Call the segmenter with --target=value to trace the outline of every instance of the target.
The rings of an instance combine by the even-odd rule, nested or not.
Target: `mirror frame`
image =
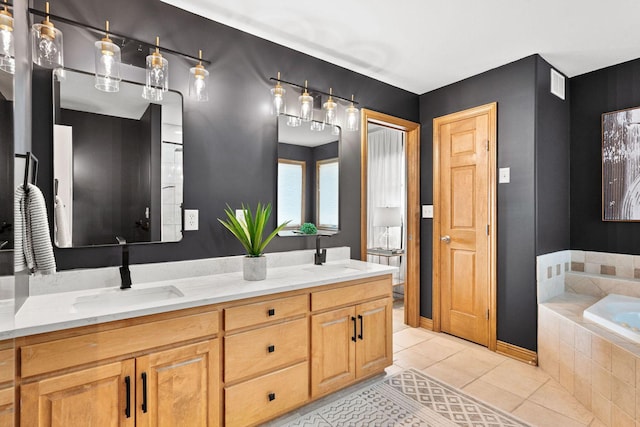
[[[180,238],[176,240],[170,240],[164,241],[160,240],[148,241],[127,241],[125,245],[142,245],[168,243],[176,243],[182,241],[184,237],[184,198],[180,207]],[[58,246],[55,240],[55,225],[54,212],[50,226],[52,235],[52,242],[57,250],[84,248],[123,246],[119,242],[82,245],[75,245],[64,247]],[[57,73],[52,73],[52,95],[53,103],[52,107],[53,111],[53,125],[56,126],[56,113],[58,108],[57,101],[60,97],[60,80]],[[182,114],[182,126],[184,129],[184,96],[180,91],[170,88],[168,92],[176,93],[180,98],[180,107]],[[64,72],[68,71],[94,77],[94,73],[71,68],[65,67]],[[145,84],[135,81],[123,79],[119,82],[132,84],[138,86],[142,89]],[[54,205],[55,205],[55,183],[52,181],[52,188],[54,192],[52,196]],[[54,182],[55,168],[52,168],[52,174],[51,178]],[[52,149],[52,155],[51,162],[53,167],[53,146]],[[182,145],[184,150],[184,138],[182,138]],[[183,156],[182,167],[184,170],[184,158]],[[160,142],[163,143],[161,130],[161,135]],[[154,103],[149,100],[149,104]],[[183,192],[184,190],[184,180],[183,182]],[[162,205],[159,210],[162,211]],[[53,138],[51,144],[53,145]]]
[[[313,168],[315,174],[316,174],[314,182],[310,182],[304,177],[305,188],[310,185],[314,186],[312,196],[314,199],[315,208],[311,215],[305,215],[306,219],[310,217],[315,220],[314,224],[317,228],[317,233],[313,234],[306,234],[298,232],[290,228],[286,228],[277,234],[281,237],[311,237],[320,235],[331,236],[340,233],[342,224],[341,181],[342,183],[343,167],[342,154],[343,133],[344,131],[340,125],[334,125],[340,130],[336,140],[337,144],[338,174],[338,225],[336,229],[322,228],[317,224],[318,208],[317,175],[318,161],[312,165],[305,165],[305,169]],[[279,207],[277,202],[278,198],[279,178],[279,164],[281,159],[279,146],[280,142],[280,124],[281,118],[297,117],[298,116],[287,114],[281,114],[276,117],[276,142],[277,146],[276,161],[276,217],[279,210]],[[311,124],[313,122],[325,124],[321,121],[317,120],[312,120],[309,122],[302,122]],[[319,160],[325,160],[334,159],[332,158]],[[303,204],[305,198],[303,194]]]

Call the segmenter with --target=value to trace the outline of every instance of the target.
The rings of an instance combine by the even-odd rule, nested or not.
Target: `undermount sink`
[[[173,286],[162,286],[162,287],[135,289],[120,290],[122,289],[109,290],[94,294],[85,296],[77,297],[73,306],[74,310],[81,311],[94,310],[100,308],[116,308],[163,301],[185,296],[180,290]]]

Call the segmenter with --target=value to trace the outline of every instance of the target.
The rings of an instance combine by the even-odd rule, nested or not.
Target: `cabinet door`
[[[134,360],[126,360],[83,370],[42,380],[37,382],[22,385],[20,414],[22,426],[55,427],[84,426],[88,427],[121,426],[129,427],[135,425],[135,411],[133,407],[134,391]]]
[[[0,390],[0,426],[9,427],[14,426],[14,416],[15,418],[14,409],[14,403],[15,387],[9,387],[4,389]]]
[[[184,346],[136,358],[137,390],[137,400],[136,413],[138,426],[186,426],[195,427],[218,426],[220,422],[220,368],[219,339],[215,339]]]
[[[312,352],[311,359],[312,366],[311,371],[311,379],[312,385],[311,390],[312,398],[338,389],[351,382],[356,378],[355,366],[356,326],[355,307],[348,307],[312,316],[311,327]]]
[[[361,377],[380,372],[386,367],[392,364],[392,303],[391,298],[385,298],[358,305],[356,308],[356,314],[358,326],[358,338],[356,352],[356,377]]]

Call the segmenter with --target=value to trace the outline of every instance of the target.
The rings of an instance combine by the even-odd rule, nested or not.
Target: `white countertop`
[[[396,272],[397,267],[383,265],[353,260],[326,262],[323,266],[305,264],[285,267],[267,268],[267,280],[251,282],[242,279],[242,272],[219,274],[132,285],[132,291],[172,286],[184,295],[153,302],[142,301],[131,304],[129,302],[115,306],[101,306],[79,309],[75,305],[80,297],[85,299],[98,295],[95,301],[105,301],[114,296],[122,301],[126,301],[126,291],[121,291],[117,288],[63,292],[29,297],[16,315],[12,325],[0,323],[0,340],[130,318],[200,306],[220,303],[314,287],[344,281],[373,277]]]

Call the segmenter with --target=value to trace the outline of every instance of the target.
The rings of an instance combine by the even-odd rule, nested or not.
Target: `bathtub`
[[[640,298],[637,298],[614,294],[609,294],[591,306],[584,310],[583,314],[584,318],[592,321],[635,342],[640,343]]]

